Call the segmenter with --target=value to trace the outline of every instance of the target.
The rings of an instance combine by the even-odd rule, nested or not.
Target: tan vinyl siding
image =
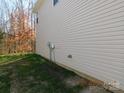
[[[119,88],[124,90],[124,0],[60,0],[58,4],[55,5],[57,6],[53,6],[52,1],[53,0],[45,0],[44,4],[40,10],[39,11],[39,20],[37,36],[37,52],[45,57],[49,58],[49,49],[47,45],[49,41],[53,43],[56,47],[55,51],[56,57],[56,62],[66,65],[78,71],[89,75],[103,81],[116,81],[120,83],[120,84]],[[67,58],[68,54],[72,54],[73,58],[71,59]]]

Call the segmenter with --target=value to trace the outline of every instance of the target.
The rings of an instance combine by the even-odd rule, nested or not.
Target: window
[[[39,22],[38,13],[37,11],[36,18],[36,22],[38,25]]]
[[[39,18],[37,16],[36,21],[37,25],[39,22]]]
[[[53,0],[53,5],[55,6],[58,2],[60,0]]]

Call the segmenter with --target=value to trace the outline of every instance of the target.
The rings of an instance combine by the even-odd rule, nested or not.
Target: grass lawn
[[[0,65],[2,65],[8,63],[8,64],[13,61],[20,59],[24,57],[28,56],[30,55],[21,55],[17,54],[19,55],[9,55],[5,56],[5,55],[0,56]]]
[[[85,86],[82,85],[78,83],[79,84],[69,85],[69,84],[65,82],[67,78],[76,77],[78,76],[72,72],[62,68],[56,65],[49,62],[41,57],[41,56],[33,54],[28,54],[30,55],[20,56],[4,56],[0,57],[0,93],[79,93]],[[27,57],[22,60],[16,62],[5,64],[3,63],[18,59],[18,58]]]

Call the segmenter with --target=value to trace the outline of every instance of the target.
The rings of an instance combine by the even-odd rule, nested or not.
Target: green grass
[[[1,73],[0,71],[1,76],[0,74],[0,93],[10,93],[10,80],[8,76],[8,73],[4,72]],[[6,73],[6,74],[5,75],[5,73]]]
[[[26,55],[26,59],[25,57],[24,59],[13,63],[0,66],[0,93],[10,93],[10,88],[12,88],[12,85],[15,79],[17,84],[16,84],[15,88],[17,88],[18,92],[19,93],[79,93],[79,91],[83,88],[81,85],[77,85],[72,87],[68,87],[64,82],[65,79],[71,77],[76,76],[73,72],[69,71],[54,64],[49,62],[41,57],[41,56],[33,54]],[[8,56],[4,56],[3,59],[1,56],[0,59],[2,59],[2,63],[1,64],[7,60],[8,63],[10,59],[15,60],[23,56],[12,56],[8,58]]]
[[[9,62],[14,61],[21,58],[25,57],[27,55],[6,55],[8,56],[2,55],[4,56],[0,56],[0,64],[6,63]]]

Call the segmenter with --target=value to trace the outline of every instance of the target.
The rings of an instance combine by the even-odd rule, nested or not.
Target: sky
[[[5,22],[7,23],[9,19],[8,12],[7,8],[6,8],[7,6],[10,12],[15,9],[17,4],[15,3],[20,0],[0,0],[0,23],[0,27],[4,25],[1,25],[2,24]],[[21,0],[23,1],[23,5],[25,10],[27,9],[29,3],[27,2],[32,1],[34,3],[38,0]],[[30,10],[32,11],[32,7]]]
[[[19,0],[0,0],[0,18],[2,14],[2,18],[4,14],[4,17],[7,13],[7,9],[4,7],[6,7],[6,5],[11,12],[14,8],[15,10],[16,2],[17,1]],[[28,1],[30,0],[23,0],[23,4],[25,8],[25,10],[28,6]],[[33,3],[37,2],[35,1],[37,0],[32,0]]]

